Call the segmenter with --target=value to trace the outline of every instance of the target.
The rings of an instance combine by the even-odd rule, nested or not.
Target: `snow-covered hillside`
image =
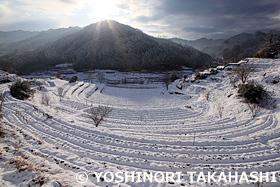
[[[60,38],[49,37],[53,40],[48,40],[49,43],[39,46],[35,50],[17,54],[11,54],[7,59],[12,63],[15,70],[21,74],[28,74],[36,71],[47,70],[60,63],[72,63],[75,70],[82,71],[89,69],[111,69],[123,71],[131,71],[150,70],[154,71],[163,70],[179,70],[181,66],[196,67],[206,66],[213,61],[210,56],[191,47],[184,46],[174,43],[169,40],[156,38],[148,35],[137,29],[111,20],[106,20],[89,25],[76,32],[78,28],[67,31],[69,28],[64,31],[67,33],[73,33]],[[64,34],[63,30],[53,30],[54,34],[62,32],[60,36]],[[40,35],[34,39],[35,44],[41,39]],[[29,43],[22,41],[24,46],[29,46]]]
[[[221,57],[225,60],[232,59],[230,60],[236,61],[236,53],[238,53],[238,59],[246,58],[248,57],[252,57],[262,48],[266,46],[271,46],[270,41],[271,39],[272,43],[276,42],[280,36],[280,32],[271,30],[267,33],[262,32],[258,31],[254,33],[250,34],[246,33],[242,33],[231,37],[227,39],[219,39],[217,40],[202,38],[195,40],[186,40],[177,38],[173,38],[170,40],[176,43],[179,43],[193,47],[209,55],[214,58]]]
[[[176,82],[171,85],[169,92],[162,88],[140,89],[112,87],[107,86],[103,89],[102,85],[85,82],[69,83],[59,79],[40,79],[35,81],[41,88],[34,86],[36,90],[34,97],[27,101],[20,101],[14,98],[6,91],[6,101],[4,105],[4,120],[3,127],[6,133],[5,137],[1,138],[0,155],[0,186],[22,186],[38,184],[43,180],[45,186],[115,186],[216,186],[221,185],[230,186],[226,184],[191,184],[187,181],[173,184],[169,183],[131,183],[123,184],[99,182],[93,172],[140,171],[148,171],[152,172],[161,171],[181,172],[194,171],[202,172],[214,171],[218,172],[225,171],[280,171],[280,107],[280,87],[279,83],[280,67],[280,60],[250,59],[250,63],[256,63],[257,69],[249,79],[263,84],[270,97],[269,104],[261,110],[253,120],[248,106],[237,96],[237,89],[233,87],[231,78],[226,70],[222,71],[203,80],[184,83],[182,91],[176,88]],[[108,106],[113,109],[107,118],[97,128],[87,116],[87,111],[93,106],[99,105]],[[79,184],[76,180],[76,174],[81,171],[86,171],[90,179],[85,184]],[[15,160],[21,157],[26,162],[32,165],[21,171],[15,169]],[[41,95],[47,93],[50,98],[50,102],[48,106],[40,104]],[[66,94],[62,99],[58,96],[57,87],[63,87]],[[7,90],[9,84],[1,84],[1,90]],[[268,183],[263,186],[279,186],[279,183]],[[169,94],[177,91],[184,94]],[[244,186],[254,186],[245,182]]]

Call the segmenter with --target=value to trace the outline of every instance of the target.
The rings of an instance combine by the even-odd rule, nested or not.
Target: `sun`
[[[99,0],[95,1],[92,1],[93,13],[92,11],[93,16],[99,20],[105,20],[114,19],[115,15],[116,17],[118,13],[117,5],[117,1],[115,0]]]

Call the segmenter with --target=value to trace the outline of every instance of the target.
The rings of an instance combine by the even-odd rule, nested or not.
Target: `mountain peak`
[[[36,67],[36,69],[28,69],[28,72],[46,68],[57,63],[73,63],[75,70],[96,69],[112,69],[125,71],[130,70],[174,70],[179,69],[183,66],[194,67],[204,66],[203,65],[212,61],[210,56],[190,47],[185,47],[172,42],[166,39],[158,39],[148,35],[139,30],[112,20],[105,20],[87,26],[76,32],[63,37],[58,40],[43,46],[32,52],[26,53],[20,56],[13,56],[9,59],[17,65],[16,69],[27,74],[25,66]]]

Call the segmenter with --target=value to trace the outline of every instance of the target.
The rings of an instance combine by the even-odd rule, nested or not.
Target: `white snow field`
[[[4,111],[3,128],[10,132],[1,143],[1,155],[0,186],[29,186],[39,169],[32,169],[19,172],[12,166],[7,165],[11,158],[25,155],[34,166],[39,165],[45,178],[44,186],[57,186],[61,184],[72,186],[193,186],[256,186],[251,183],[234,184],[214,183],[191,183],[183,177],[181,183],[159,183],[155,182],[135,183],[129,182],[125,184],[98,182],[94,172],[138,171],[145,172],[169,171],[185,173],[189,171],[217,172],[268,171],[280,171],[280,107],[280,85],[272,81],[280,78],[280,60],[256,59],[250,59],[250,63],[256,63],[257,69],[249,79],[259,83],[263,84],[270,97],[269,104],[261,110],[253,120],[248,106],[237,95],[237,88],[233,87],[228,71],[224,70],[203,80],[185,83],[182,90],[176,88],[177,81],[171,85],[168,91],[160,87],[145,89],[113,87],[83,82],[70,83],[57,79],[42,79],[36,80],[43,83],[44,88],[40,90],[37,87],[34,97],[26,101],[21,101],[14,98],[7,91]],[[109,116],[97,127],[86,115],[91,106],[108,106],[113,109]],[[79,184],[76,180],[76,174],[81,171],[86,171],[90,179],[85,184]],[[49,106],[41,104],[40,100],[42,93],[47,93],[51,97]],[[60,101],[57,91],[60,86],[64,86],[65,97]],[[277,183],[264,183],[263,186],[280,186],[279,180]],[[8,84],[1,84],[1,90],[8,90]],[[168,93],[176,91],[185,95]],[[54,117],[48,119],[46,114]],[[209,99],[205,99],[208,91]],[[14,150],[13,154],[6,150]]]

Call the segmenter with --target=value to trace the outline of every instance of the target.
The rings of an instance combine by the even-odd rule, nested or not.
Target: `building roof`
[[[65,68],[73,66],[73,64],[69,63],[66,63],[62,64],[58,64],[54,67],[59,68]]]

